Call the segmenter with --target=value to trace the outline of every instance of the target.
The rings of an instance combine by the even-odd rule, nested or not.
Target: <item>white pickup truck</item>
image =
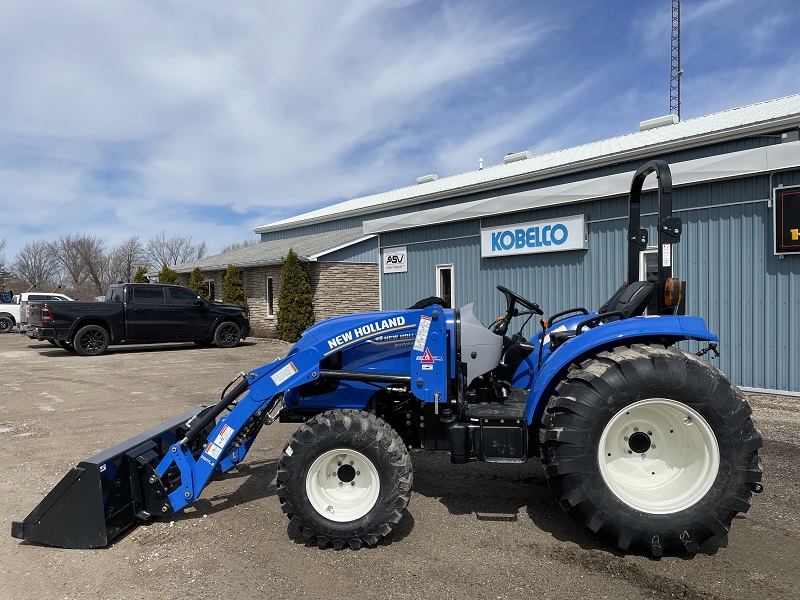
[[[11,303],[0,303],[0,334],[10,332],[17,326],[21,332],[24,332],[24,326],[27,321],[27,308],[28,302],[37,301],[51,301],[55,300],[64,301],[72,301],[73,299],[63,294],[57,293],[29,292],[14,295]]]

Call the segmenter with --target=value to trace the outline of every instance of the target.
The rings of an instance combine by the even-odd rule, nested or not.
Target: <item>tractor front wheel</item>
[[[372,546],[389,533],[400,518],[409,501],[412,483],[412,470],[410,457],[401,438],[390,426],[374,415],[354,410],[333,410],[312,418],[296,432],[284,450],[278,468],[278,495],[283,510],[298,528],[306,540],[314,539],[321,549],[331,543],[337,550],[348,546],[355,550],[364,545]]]
[[[647,550],[655,556],[682,551],[695,552],[703,541],[715,535],[725,537],[735,514],[749,510],[752,491],[760,491],[761,467],[757,452],[763,440],[751,418],[751,409],[740,391],[717,369],[688,353],[659,346],[636,345],[601,353],[569,373],[548,403],[540,432],[542,458],[548,482],[564,510],[595,533],[611,540],[618,548]]]

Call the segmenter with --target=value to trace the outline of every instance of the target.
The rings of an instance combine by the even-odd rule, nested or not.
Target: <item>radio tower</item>
[[[677,114],[679,121],[681,116],[680,85],[680,79],[683,73],[680,64],[680,0],[672,0],[672,18],[671,41],[671,65],[670,88],[670,114]]]

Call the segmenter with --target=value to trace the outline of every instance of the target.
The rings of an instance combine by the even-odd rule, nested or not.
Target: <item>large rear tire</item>
[[[410,456],[400,436],[384,421],[369,413],[346,409],[330,411],[312,418],[296,432],[284,450],[278,468],[278,495],[283,510],[307,540],[314,540],[321,549],[331,543],[337,550],[348,546],[355,550],[364,545],[372,546],[388,534],[400,519],[410,499],[413,477]]]
[[[564,509],[577,521],[622,549],[647,550],[655,556],[683,551],[696,552],[702,542],[713,536],[725,537],[736,514],[749,510],[752,492],[759,491],[762,472],[757,452],[763,441],[751,417],[751,410],[743,395],[718,369],[688,353],[659,346],[636,345],[602,353],[569,373],[547,405],[540,432],[541,452],[549,485]]]
[[[98,325],[88,325],[78,330],[73,340],[73,345],[77,353],[82,356],[95,356],[104,353],[108,347],[110,339],[107,331],[102,327]]]

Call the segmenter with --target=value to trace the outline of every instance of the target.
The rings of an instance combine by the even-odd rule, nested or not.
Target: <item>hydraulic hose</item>
[[[197,418],[190,421],[191,425],[184,438],[178,443],[183,446],[193,440],[204,430],[207,425],[213,421],[225,410],[243,393],[249,388],[249,384],[246,378],[242,378],[237,385],[224,396],[217,404]]]

